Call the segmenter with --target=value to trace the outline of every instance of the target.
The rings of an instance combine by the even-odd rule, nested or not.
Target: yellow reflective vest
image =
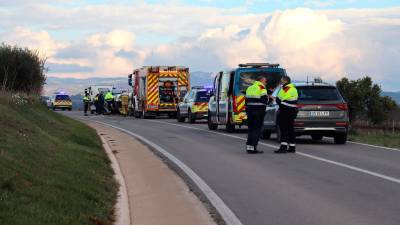
[[[112,99],[114,98],[112,92],[107,92],[105,96],[105,100],[108,101],[114,100]]]
[[[247,106],[266,106],[268,102],[268,93],[264,85],[264,84],[259,81],[255,81],[253,84],[246,89],[246,102]]]
[[[296,104],[297,104],[298,96],[298,92],[294,84],[290,83],[289,84],[283,85],[281,89],[279,91],[277,95],[277,101],[280,106],[293,107],[297,107]]]

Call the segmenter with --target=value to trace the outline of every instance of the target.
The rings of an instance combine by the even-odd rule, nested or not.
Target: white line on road
[[[400,179],[395,178],[371,171],[367,170],[357,167],[342,163],[316,156],[305,153],[299,152],[297,150],[297,154],[306,157],[316,160],[324,162],[355,171],[366,174],[383,179],[389,181],[399,184],[400,184]],[[246,140],[247,139],[238,136],[212,131],[194,127],[183,125],[166,122],[161,121],[157,121],[153,120],[155,121],[150,121],[156,123],[160,123],[172,125],[180,127],[183,127],[196,130],[200,130],[205,132],[217,134],[234,138],[242,140]],[[259,142],[259,144],[269,147],[274,148],[278,148],[278,146],[269,144],[263,142]]]
[[[160,146],[140,135],[127,130],[107,123],[101,122],[96,120],[84,119],[90,121],[99,123],[108,126],[112,127],[128,134],[144,142],[153,148],[166,157],[182,170],[185,174],[191,178],[194,183],[195,183],[208,199],[211,203],[216,209],[224,220],[227,225],[243,225],[241,221],[238,218],[231,210],[223,201],[206,183],[203,179],[199,176],[189,167],[181,161]]]

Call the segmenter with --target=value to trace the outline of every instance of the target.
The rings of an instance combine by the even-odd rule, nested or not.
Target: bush
[[[40,94],[41,91],[46,78],[44,74],[45,73],[45,69],[44,65],[46,60],[40,57],[37,51],[33,51],[29,49],[25,48],[21,48],[14,46],[7,45],[3,43],[0,46],[0,87],[2,91],[23,92],[29,94]]]

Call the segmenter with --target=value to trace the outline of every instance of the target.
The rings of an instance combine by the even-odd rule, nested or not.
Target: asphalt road
[[[298,154],[277,155],[272,152],[277,144],[274,140],[262,141],[259,147],[266,152],[261,155],[249,155],[244,152],[246,129],[230,135],[221,129],[216,132],[209,131],[205,122],[198,124],[179,123],[171,119],[146,120],[113,116],[90,116],[85,119],[101,121],[136,133],[158,144],[187,165],[203,179],[237,216],[243,224],[250,225],[400,225],[400,151],[349,143],[345,145],[335,145],[332,140],[326,139],[315,143],[306,137],[299,139]],[[82,117],[82,113],[72,112],[63,113],[75,117]]]

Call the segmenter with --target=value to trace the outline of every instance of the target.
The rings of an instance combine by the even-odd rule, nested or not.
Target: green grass
[[[81,123],[50,111],[38,103],[34,103],[27,106],[18,106],[0,98],[0,225],[59,224],[77,225],[84,224],[111,224],[113,219],[113,210],[118,186],[113,177],[113,173],[108,158],[102,149],[101,142],[95,131],[87,126]]]
[[[377,131],[366,131],[365,131],[358,130],[354,132],[354,131],[349,134],[349,140],[352,141],[364,143],[369,144],[382,146],[396,148],[400,148],[400,134],[399,132],[393,133],[389,132]]]

